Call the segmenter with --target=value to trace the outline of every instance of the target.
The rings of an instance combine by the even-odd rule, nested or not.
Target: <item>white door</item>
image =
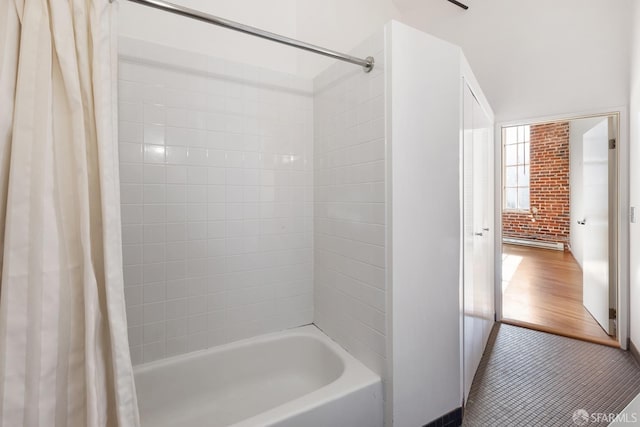
[[[494,213],[493,149],[493,125],[477,100],[473,103],[474,153],[474,184],[476,188],[474,192],[475,201],[474,208],[474,214],[476,221],[476,230],[483,236],[476,236],[476,245],[474,249],[477,266],[475,275],[480,279],[481,286],[477,287],[476,302],[478,306],[478,321],[481,334],[478,340],[478,353],[481,357],[489,337],[494,321],[495,304],[494,273],[494,232],[493,228]]]
[[[583,219],[578,222],[584,229],[583,260],[583,303],[585,307],[608,334],[613,334],[609,319],[610,298],[609,241],[609,132],[608,119],[605,118],[599,123],[583,135],[583,192],[584,214]]]
[[[470,89],[464,83],[463,126],[463,376],[464,400],[467,400],[476,368],[476,357],[474,353],[474,336],[478,333],[474,329],[475,324],[473,315],[474,309],[474,287],[476,287],[474,269],[474,243],[476,239],[475,232],[474,203],[475,199],[474,194],[474,155],[473,132],[473,105],[476,101]]]
[[[491,226],[493,219],[493,176],[490,172],[493,139],[491,135],[493,126],[469,87],[465,83],[464,87],[463,134],[463,367],[464,397],[466,401],[476,371],[483,353],[493,322],[494,305],[493,266],[493,242]]]

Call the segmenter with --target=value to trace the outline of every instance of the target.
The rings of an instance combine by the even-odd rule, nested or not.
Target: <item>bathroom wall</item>
[[[315,324],[371,369],[385,377],[386,353],[385,218],[385,158],[384,41],[383,32],[379,31],[351,53],[358,56],[374,56],[376,63],[372,73],[363,73],[362,69],[346,63],[336,63],[314,80],[314,131],[315,135],[314,214],[314,287]]]
[[[296,73],[298,58],[301,54],[298,50],[266,40],[251,36],[128,1],[115,2],[119,8],[118,27],[119,35],[146,41],[209,56],[223,58],[227,60],[288,73]],[[271,0],[267,2],[259,0],[170,0],[175,4],[218,16],[286,36],[296,38],[297,22],[296,18],[297,0]],[[311,52],[302,55],[314,56]]]
[[[394,21],[387,25],[387,89],[390,93],[388,118],[390,126],[387,139],[390,170],[388,218],[390,254],[388,267],[390,271],[389,306],[392,323],[389,333],[392,350],[393,421],[395,426],[424,426],[460,407],[462,402],[462,351],[461,240],[461,151],[462,81],[469,82],[483,108],[488,105],[480,88],[465,62],[459,47]],[[476,298],[490,300],[490,295],[482,295],[482,287],[476,287]]]
[[[119,126],[125,291],[133,363],[146,362],[272,331],[311,323],[313,319],[312,285],[313,117],[312,82],[293,76],[240,65],[131,39],[121,39],[119,71]]]

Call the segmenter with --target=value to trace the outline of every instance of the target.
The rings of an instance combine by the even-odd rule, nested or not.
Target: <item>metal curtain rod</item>
[[[225,28],[237,31],[308,51],[343,61],[362,66],[365,72],[369,72],[373,69],[375,61],[373,57],[369,56],[364,59],[359,58],[283,36],[270,32],[205,13],[179,5],[174,4],[161,0],[127,0],[129,1],[161,10],[198,20]]]

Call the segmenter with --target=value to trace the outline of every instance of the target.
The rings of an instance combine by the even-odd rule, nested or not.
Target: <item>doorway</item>
[[[521,124],[501,127],[502,143],[501,163],[502,200],[499,207],[501,234],[500,252],[498,269],[502,276],[500,287],[501,317],[503,322],[612,346],[618,346],[618,196],[619,192],[618,167],[619,114],[607,114],[597,116]]]

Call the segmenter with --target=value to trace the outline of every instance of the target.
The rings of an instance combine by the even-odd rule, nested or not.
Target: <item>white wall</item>
[[[131,350],[134,363],[145,362],[269,332],[311,323],[313,316],[312,289],[312,143],[312,81],[238,65],[143,42],[121,39],[119,83],[119,127],[125,292]],[[144,62],[130,57],[159,62]]]
[[[582,185],[583,187],[583,134],[603,120],[603,118],[588,118],[570,121],[569,147],[570,159],[570,237],[571,252],[578,263],[582,268],[583,262],[583,253],[584,227],[577,224],[577,220],[582,220],[584,215]]]
[[[636,218],[640,217],[640,168],[640,5],[636,2],[632,18],[635,24],[631,54],[631,60],[630,123],[630,205],[636,207]],[[637,219],[635,224],[630,224],[630,281],[631,285],[630,294],[630,332],[631,340],[638,349],[640,345],[640,297],[640,220]]]
[[[505,0],[467,1],[471,9],[465,11],[443,0],[386,0],[345,2],[340,0],[328,0],[311,13],[306,13],[314,2],[310,0],[300,0],[298,4],[298,35],[312,42],[340,49],[352,46],[388,19],[394,18],[460,46],[468,59],[495,112],[497,121],[501,121],[583,111],[628,104],[630,8],[634,0],[611,1],[607,0],[541,0],[536,2]],[[317,68],[318,58],[303,59],[299,71],[305,75]]]
[[[346,63],[336,63],[314,80],[314,158],[315,162],[314,179],[314,288],[315,324],[371,369],[382,376],[385,388],[387,384],[387,318],[386,314],[387,292],[385,273],[385,105],[384,40],[382,30],[359,46],[353,53],[375,52],[380,62],[370,74]]]
[[[389,91],[390,137],[391,192],[388,196],[391,239],[390,243],[392,331],[393,408],[394,427],[406,427],[423,425],[461,406],[460,331],[460,131],[461,101],[460,48],[393,21],[387,34],[389,70],[386,84]]]
[[[151,42],[192,52],[223,58],[227,60],[253,65],[290,73],[296,73],[299,52],[295,49],[184,17],[133,3],[126,0],[116,0],[119,7],[119,35]],[[173,3],[284,35],[295,38],[297,25],[296,16],[297,0],[271,0],[267,2],[259,0],[170,0]]]

